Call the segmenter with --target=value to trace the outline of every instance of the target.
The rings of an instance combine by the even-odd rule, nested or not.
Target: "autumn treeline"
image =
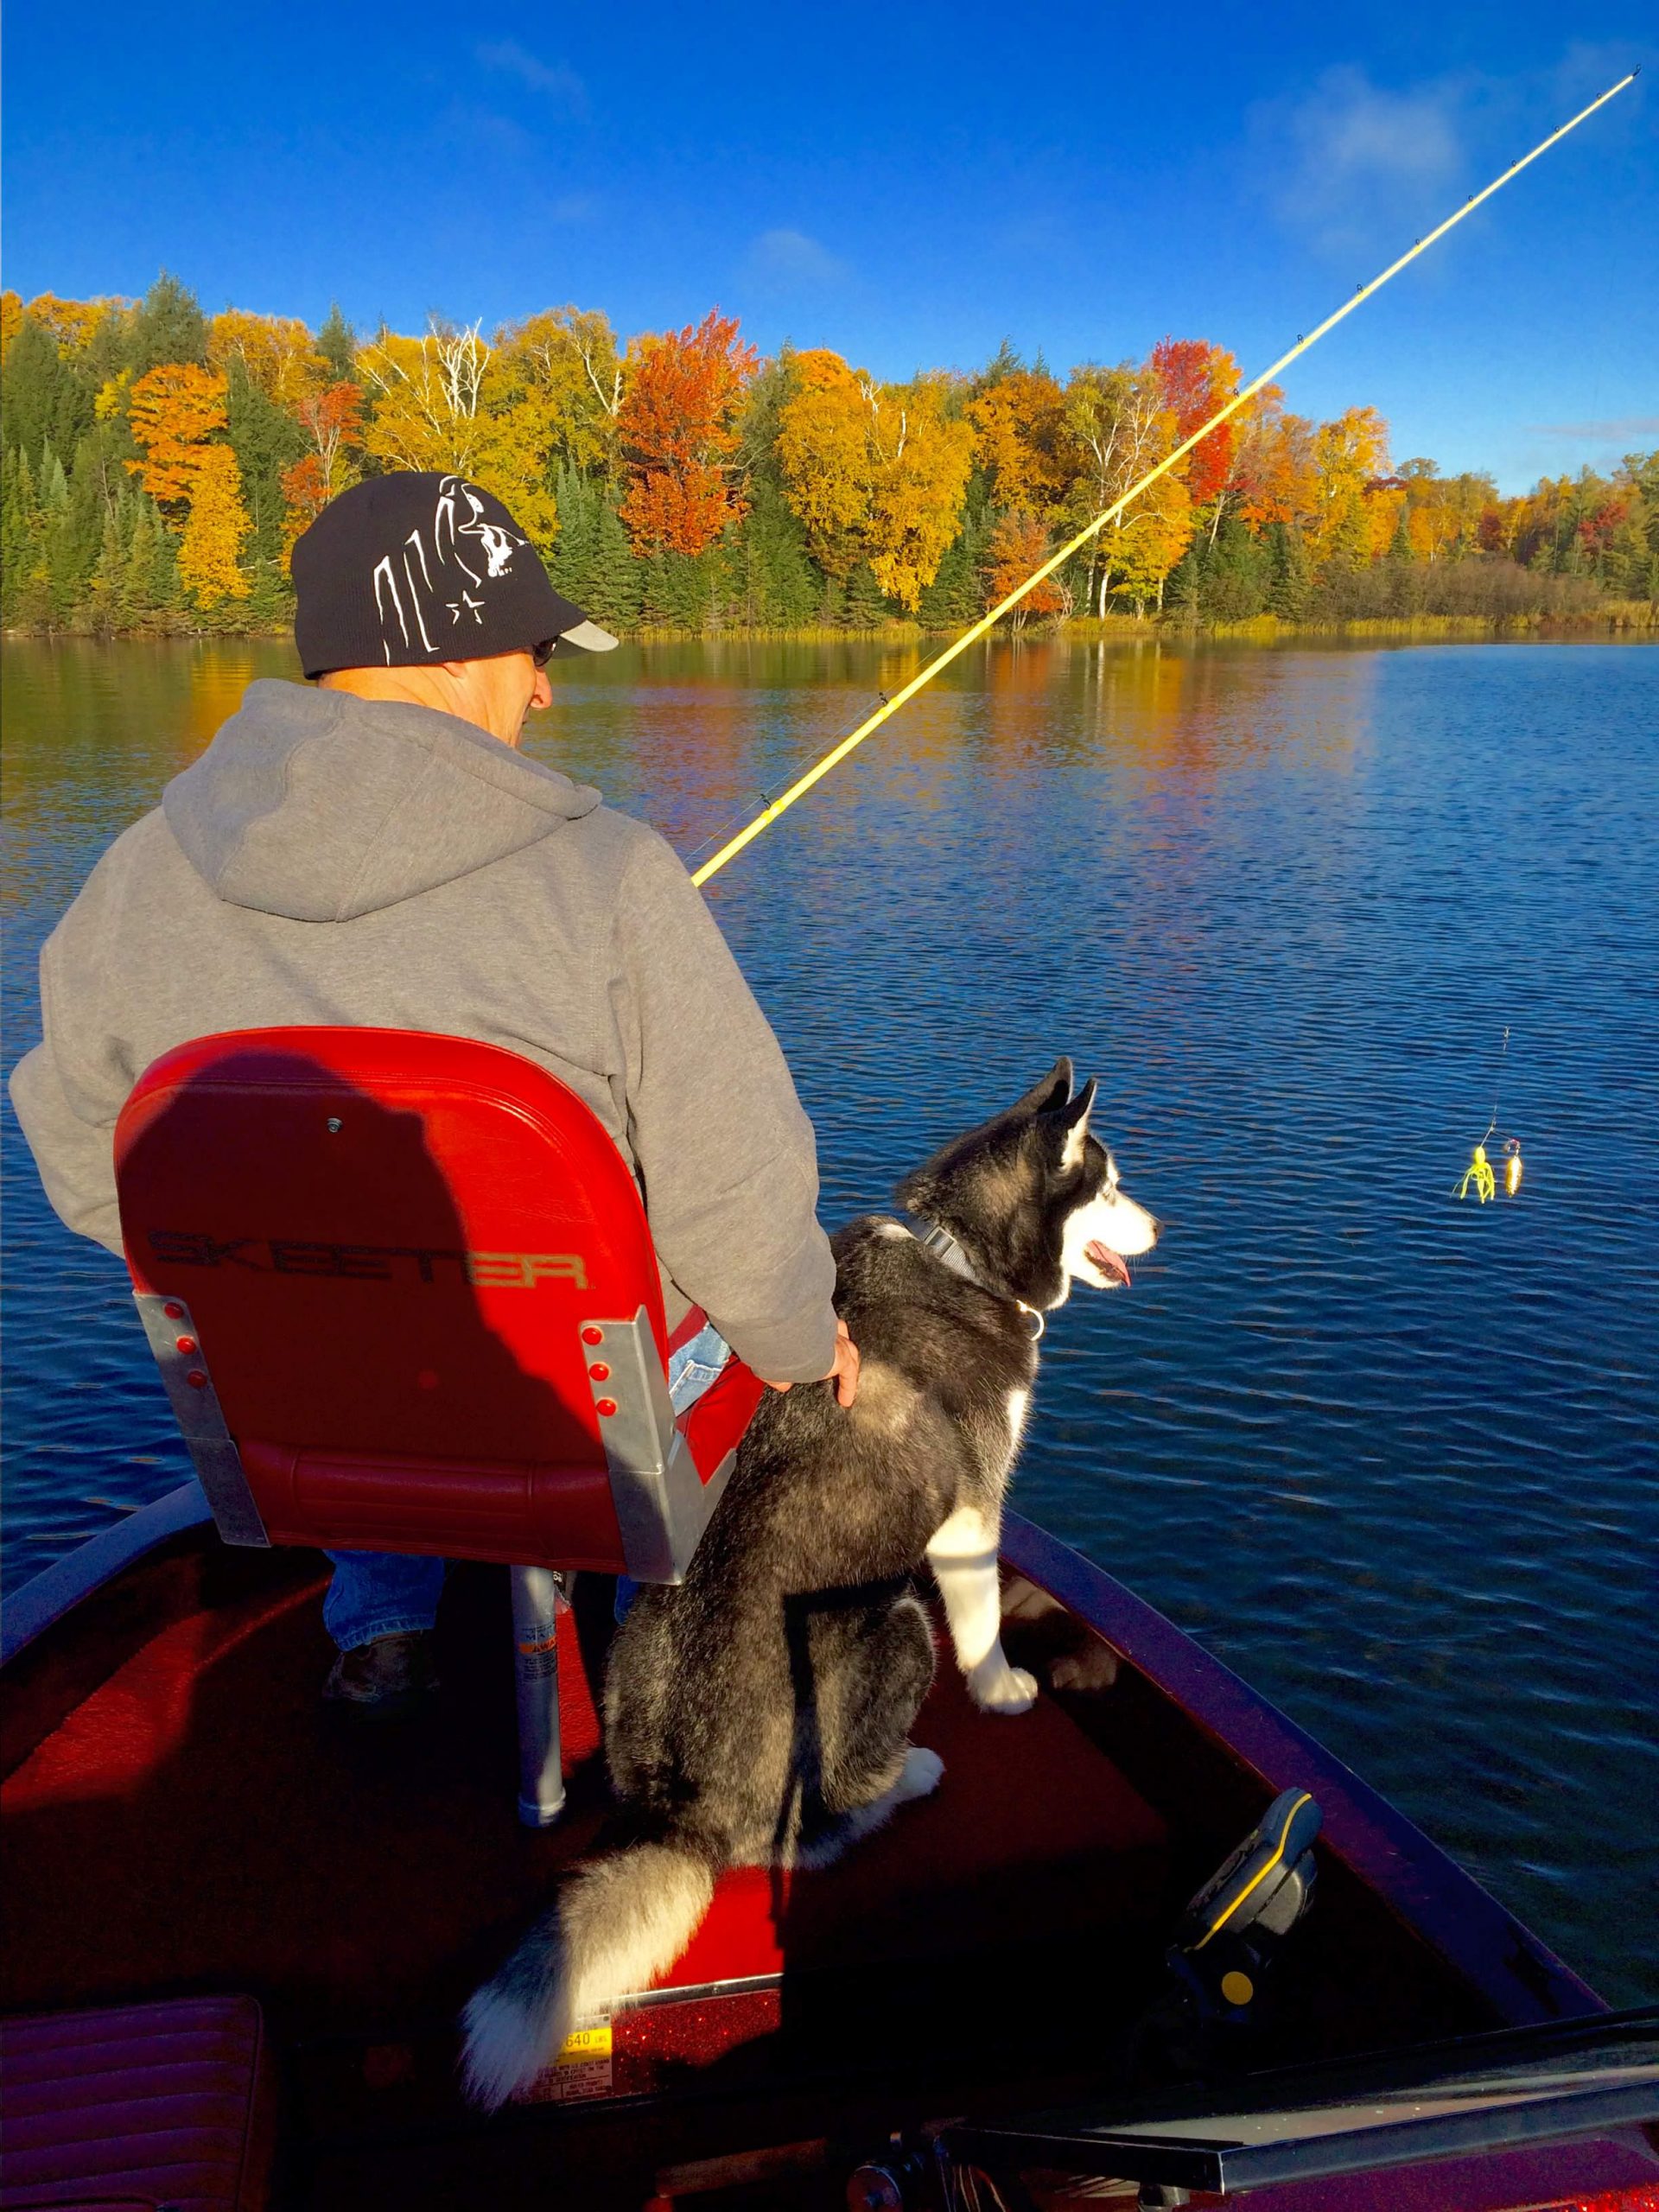
[[[141,302],[1,299],[3,622],[12,627],[112,634],[276,628],[287,618],[291,543],[328,499],[363,476],[390,468],[458,469],[501,495],[545,554],[558,587],[613,627],[874,626],[902,617],[937,629],[965,626],[1198,426],[1238,385],[1233,356],[1204,339],[1166,339],[1142,364],[1081,364],[1064,381],[1005,346],[983,369],[883,383],[822,348],[761,359],[729,317],[620,342],[602,312],[556,308],[493,334],[435,322],[423,335],[357,334],[335,309],[321,327],[233,309],[208,318],[184,285],[164,275]],[[1368,406],[1319,424],[1289,413],[1270,387],[1207,438],[1026,603],[1016,620],[1121,613],[1141,619],[1237,622],[1268,612],[1292,622],[1459,613],[1500,620],[1580,615],[1659,601],[1659,453],[1630,456],[1611,478],[1586,471],[1505,499],[1483,474],[1444,478],[1427,459],[1391,464],[1387,423]]]

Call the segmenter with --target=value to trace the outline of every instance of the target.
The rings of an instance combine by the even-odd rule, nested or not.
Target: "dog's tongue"
[[[1086,1255],[1103,1274],[1118,1281],[1125,1287],[1129,1287],[1131,1281],[1129,1271],[1123,1258],[1115,1251],[1098,1242],[1091,1242],[1084,1247]]]

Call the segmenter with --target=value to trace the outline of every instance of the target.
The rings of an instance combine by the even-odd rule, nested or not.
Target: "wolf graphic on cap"
[[[490,580],[508,573],[516,551],[529,541],[487,518],[478,490],[458,474],[442,477],[429,529],[412,529],[400,548],[383,556],[372,572],[385,662],[412,649],[417,632],[423,650],[435,655],[469,614],[475,627],[483,624],[484,593]]]

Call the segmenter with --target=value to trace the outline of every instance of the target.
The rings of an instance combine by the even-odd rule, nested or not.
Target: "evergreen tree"
[[[162,629],[169,626],[166,618],[170,597],[168,565],[164,556],[162,539],[165,535],[156,504],[142,493],[133,499],[134,512],[118,612],[118,627],[127,631]]]
[[[328,315],[317,334],[317,350],[326,362],[334,382],[354,381],[356,377],[355,356],[356,346],[355,334],[336,302],[332,304]]]
[[[1205,539],[1200,556],[1203,581],[1202,611],[1209,619],[1219,621],[1247,621],[1265,611],[1273,580],[1272,563],[1267,549],[1236,514],[1224,517],[1212,543]]]
[[[163,363],[190,363],[207,365],[207,326],[196,297],[178,280],[163,270],[135,311],[128,334],[126,365],[134,381]]]
[[[1165,585],[1165,608],[1190,619],[1197,619],[1201,613],[1214,616],[1214,610],[1208,605],[1207,579],[1207,541],[1201,536],[1195,537],[1169,574]]]
[[[880,627],[890,619],[893,612],[868,562],[858,562],[848,578],[842,620],[849,628],[868,629]]]
[[[1390,614],[1404,618],[1413,617],[1423,611],[1427,581],[1422,566],[1416,558],[1410,535],[1408,505],[1403,501],[1382,565],[1387,607]]]
[[[916,617],[925,629],[960,630],[969,626],[984,610],[983,572],[996,516],[990,501],[988,479],[982,470],[976,470],[965,494],[961,532],[943,556],[933,582],[922,590]]]
[[[717,551],[691,556],[665,550],[650,556],[640,563],[641,620],[648,625],[697,629],[704,626],[717,578]]]
[[[750,478],[750,511],[733,535],[728,551],[734,597],[741,620],[753,627],[790,627],[811,622],[822,597],[822,579],[808,553],[804,527],[789,508],[778,485],[762,477]]]
[[[117,510],[111,507],[105,512],[99,556],[90,582],[86,612],[92,627],[99,635],[108,635],[119,627],[127,594],[127,552]]]
[[[1306,546],[1300,532],[1293,526],[1279,521],[1269,526],[1269,574],[1268,609],[1285,621],[1297,621],[1306,614],[1311,594],[1312,573]]]
[[[40,492],[36,474],[25,451],[16,453],[16,524],[19,549],[16,559],[8,562],[8,578],[15,586],[15,620],[29,628],[49,626],[52,616],[45,545],[48,518]]]
[[[234,355],[226,368],[227,433],[240,473],[242,497],[251,524],[244,557],[248,566],[279,562],[283,554],[286,507],[282,482],[283,474],[309,449],[306,435],[296,418],[251,380],[242,357]]]
[[[46,536],[46,562],[54,620],[60,627],[79,627],[86,616],[91,580],[99,553],[106,505],[96,440],[87,437],[80,441],[60,501],[54,487],[64,474],[60,464],[54,473]]]
[[[558,467],[554,487],[559,528],[548,567],[555,588],[591,613],[598,544],[599,511],[604,503],[598,489],[568,461]]]
[[[620,517],[605,495],[598,502],[593,573],[589,601],[581,601],[605,627],[628,628],[639,621],[642,601],[642,582]]]
[[[38,514],[33,476],[24,451],[15,448],[7,449],[0,461],[0,620],[9,626],[21,620],[27,580],[34,551]]]
[[[73,451],[83,414],[90,421],[90,405],[86,406],[51,332],[26,313],[6,353],[4,378],[0,383],[0,443],[36,457],[48,442],[58,451]]]

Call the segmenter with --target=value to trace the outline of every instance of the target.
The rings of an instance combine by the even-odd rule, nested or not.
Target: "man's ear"
[[[1097,1090],[1097,1081],[1091,1077],[1065,1108],[1047,1117],[1062,1138],[1061,1169],[1069,1170],[1082,1164],[1090,1116]]]
[[[1073,1064],[1068,1057],[1061,1056],[1049,1073],[1043,1077],[1016,1103],[1014,1111],[1047,1114],[1065,1104],[1071,1097],[1073,1080]]]

